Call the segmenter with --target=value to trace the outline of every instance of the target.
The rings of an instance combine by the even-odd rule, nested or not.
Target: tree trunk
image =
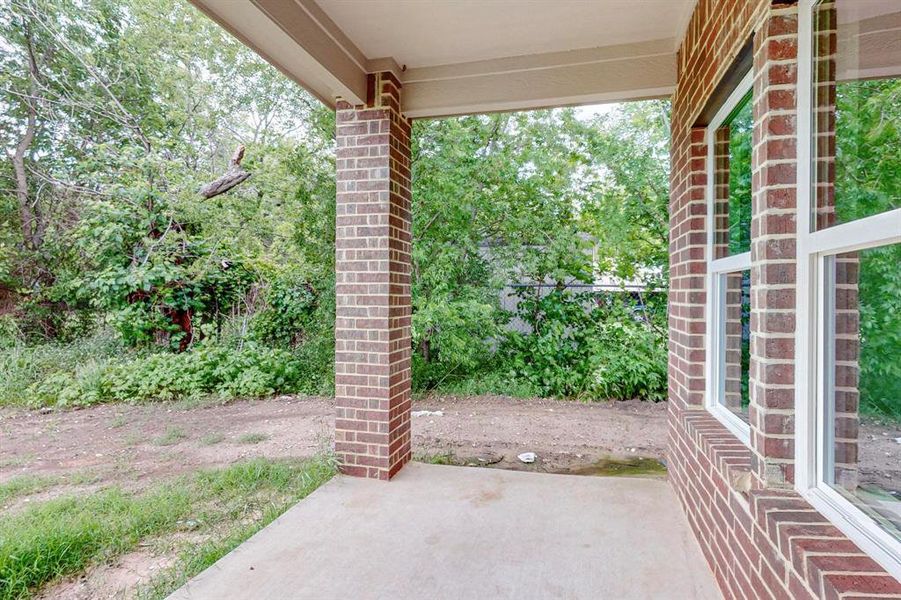
[[[15,189],[21,224],[23,240],[25,247],[30,250],[37,250],[41,245],[43,227],[38,223],[40,216],[36,201],[34,206],[30,199],[25,162],[25,158],[35,138],[37,123],[37,112],[33,103],[36,92],[37,67],[33,52],[30,28],[26,22],[24,27],[27,46],[28,71],[30,76],[29,97],[24,99],[27,112],[27,118],[25,131],[17,146],[11,159],[15,178]]]

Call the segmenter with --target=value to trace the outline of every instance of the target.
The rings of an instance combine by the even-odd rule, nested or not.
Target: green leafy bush
[[[27,387],[25,404],[71,406],[117,401],[130,402],[189,399],[209,396],[225,399],[268,396],[273,394],[317,391],[310,389],[309,374],[304,362],[291,352],[249,344],[239,349],[211,344],[198,346],[190,352],[142,354],[126,360],[86,361],[72,370],[58,371],[39,379]]]
[[[586,388],[592,399],[619,399],[638,398],[656,401],[666,400],[667,387],[667,353],[665,336],[646,325],[627,318],[625,319],[608,318],[597,325],[597,336],[591,343],[591,357],[592,371]]]
[[[38,405],[30,388],[35,385],[57,380],[61,377],[78,372],[88,377],[87,373],[110,361],[114,357],[126,357],[130,355],[110,332],[103,330],[93,336],[64,344],[57,343],[28,346],[17,341],[0,352],[0,405],[8,404],[19,405]]]
[[[265,293],[266,307],[254,316],[252,325],[255,338],[267,344],[283,347],[296,347],[301,340],[313,316],[317,300],[316,294],[308,282],[298,279],[279,278],[272,282]]]
[[[653,321],[663,319],[658,306],[647,306],[608,296],[588,293],[574,294],[560,289],[541,297],[524,297],[519,304],[518,314],[532,329],[531,333],[512,332],[508,335],[504,349],[512,376],[526,382],[544,395],[582,398],[591,400],[641,398],[656,401],[665,400],[667,362],[665,328]]]

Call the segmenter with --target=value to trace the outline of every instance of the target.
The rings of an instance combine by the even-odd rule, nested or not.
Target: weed
[[[222,556],[330,478],[336,470],[331,457],[321,456],[302,462],[252,460],[222,469],[206,471],[155,486],[140,494],[133,495],[114,488],[86,495],[61,498],[34,505],[0,522],[0,600],[12,600],[27,597],[43,584],[58,577],[81,571],[92,563],[112,558],[130,550],[143,540],[153,539],[183,529],[185,521],[195,520],[211,530],[223,527],[223,533],[208,542],[186,548],[175,566],[164,573],[142,592],[149,597],[163,597],[189,578]],[[251,505],[261,506],[250,523],[234,518],[235,512]],[[201,515],[197,514],[201,507],[210,507]]]
[[[203,436],[200,440],[201,444],[206,446],[215,445],[220,443],[225,440],[224,434],[218,432],[214,432]]]
[[[248,433],[240,436],[237,440],[238,443],[243,444],[256,444],[267,440],[271,437],[267,434],[263,433]]]
[[[453,453],[447,452],[449,453],[421,454],[413,457],[415,461],[429,464],[442,465],[457,465],[461,462],[455,457]]]
[[[188,437],[186,433],[181,429],[177,427],[169,427],[163,435],[154,440],[154,444],[160,446],[167,446],[176,444]]]
[[[4,483],[0,483],[0,504],[19,496],[34,494],[49,488],[59,483],[59,478],[55,477],[40,476],[28,474],[14,477]]]

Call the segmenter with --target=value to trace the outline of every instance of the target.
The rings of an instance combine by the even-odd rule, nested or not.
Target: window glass
[[[827,257],[825,285],[826,332],[826,419],[824,481],[841,494],[897,539],[901,540],[901,359],[901,243]]]
[[[814,228],[821,229],[898,208],[901,204],[901,49],[901,4],[896,0],[822,2],[815,7],[813,27],[814,35],[814,145],[813,168],[815,175],[815,199],[811,221]]]
[[[715,216],[714,243],[714,258],[721,258],[750,251],[751,213],[751,159],[753,126],[752,95],[750,91],[732,113],[715,132],[714,212]]]
[[[719,363],[722,367],[719,379],[720,393],[718,397],[721,404],[747,424],[750,401],[749,388],[750,349],[750,270],[744,270],[720,275],[720,321],[722,328],[720,335],[720,356]]]

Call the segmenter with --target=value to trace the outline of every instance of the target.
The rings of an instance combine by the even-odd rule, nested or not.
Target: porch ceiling
[[[403,0],[192,0],[197,6],[273,64],[331,106],[337,96],[361,104],[366,97],[366,73],[392,70],[404,84],[404,111],[411,118],[660,97],[670,95],[675,85],[675,51],[696,0]]]

